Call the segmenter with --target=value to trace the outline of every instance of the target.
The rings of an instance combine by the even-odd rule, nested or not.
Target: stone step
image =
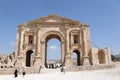
[[[45,68],[41,69],[41,72],[39,73],[49,73],[60,72],[60,68],[52,69]]]

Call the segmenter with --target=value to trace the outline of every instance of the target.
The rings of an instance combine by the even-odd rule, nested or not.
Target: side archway
[[[80,65],[80,52],[78,50],[74,50],[73,53],[74,54],[76,54],[76,58],[75,59],[73,55],[73,65],[81,66]]]
[[[28,50],[26,53],[26,67],[30,67],[31,65],[31,54],[33,54],[33,51],[32,50]]]

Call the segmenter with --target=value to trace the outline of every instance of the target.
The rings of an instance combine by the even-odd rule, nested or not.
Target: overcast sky
[[[120,53],[120,0],[0,0],[0,53],[11,53],[15,51],[15,47],[16,35],[17,25],[21,24],[22,23],[27,23],[28,21],[36,19],[42,17],[47,16],[51,14],[57,14],[64,17],[67,17],[74,20],[78,20],[82,23],[85,23],[89,25],[90,27],[90,32],[91,40],[96,46],[100,48],[104,48],[106,46],[110,46],[112,49],[113,54],[115,54]],[[55,40],[50,40],[48,45],[51,45],[48,47],[49,53],[52,53],[51,50],[57,50],[60,48],[60,44],[59,41]],[[54,44],[52,43],[56,41],[58,43]]]

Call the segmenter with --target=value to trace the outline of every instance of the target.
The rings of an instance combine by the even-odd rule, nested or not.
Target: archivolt
[[[44,34],[42,39],[41,40],[41,41],[45,41],[48,36],[51,36],[52,38],[52,35],[56,35],[57,37],[60,41],[64,41],[64,37],[62,33],[58,31],[52,30],[53,31],[49,31]]]

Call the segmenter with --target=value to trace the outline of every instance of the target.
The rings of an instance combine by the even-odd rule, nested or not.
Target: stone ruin
[[[6,57],[7,58],[2,57],[1,62],[1,67],[4,67],[5,70],[0,73],[6,72],[10,73],[16,68],[20,70],[21,73],[21,69],[25,69],[29,73],[37,73],[40,67],[46,68],[46,67],[48,64],[47,58],[46,57],[47,53],[46,48],[47,50],[47,43],[50,39],[55,38],[59,40],[61,44],[61,60],[60,64],[66,66],[68,71],[72,71],[91,70],[100,69],[113,67],[113,65],[109,65],[111,62],[111,53],[110,48],[106,47],[107,48],[99,48],[101,49],[91,47],[91,43],[90,34],[89,25],[81,23],[79,22],[81,21],[74,20],[56,15],[57,14],[53,14],[48,16],[36,19],[37,20],[30,21],[26,24],[22,24],[18,25],[17,31],[16,44],[16,50],[14,54],[9,55],[5,55]],[[76,63],[74,63],[74,59],[73,61],[72,56],[73,53],[76,53],[77,57]],[[9,69],[7,68],[6,67],[9,67]]]

